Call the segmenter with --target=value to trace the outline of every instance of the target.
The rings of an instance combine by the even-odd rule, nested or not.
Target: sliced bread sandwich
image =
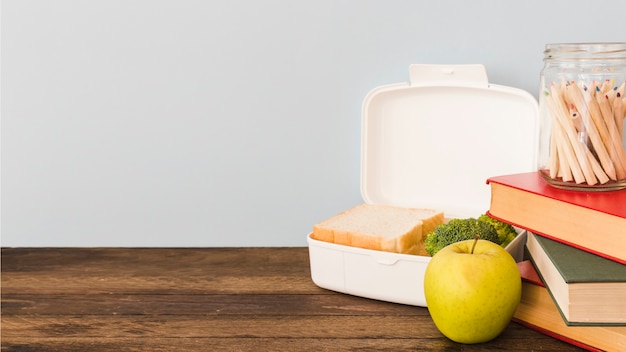
[[[424,249],[424,240],[426,235],[444,222],[444,213],[438,210],[396,207],[384,205],[360,204],[314,225],[312,237],[317,240],[356,247],[390,252],[423,255],[428,255]]]

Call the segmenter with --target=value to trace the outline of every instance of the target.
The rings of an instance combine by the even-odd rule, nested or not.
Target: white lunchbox
[[[372,90],[365,97],[362,108],[361,193],[365,203],[444,210],[446,218],[477,217],[488,210],[490,202],[490,189],[485,180],[491,176],[535,170],[539,120],[537,99],[524,90],[489,83],[484,65],[428,65],[416,64],[409,67],[410,82],[382,86]],[[308,234],[308,241],[312,281],[320,287],[352,295],[409,305],[426,306],[423,288],[424,272],[431,257],[383,252],[317,241]],[[518,237],[506,248],[518,262],[522,259],[526,233],[520,230]]]

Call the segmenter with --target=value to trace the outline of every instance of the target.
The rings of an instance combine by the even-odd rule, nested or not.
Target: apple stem
[[[473,245],[471,249],[471,253],[469,254],[473,254],[474,252],[475,247],[480,237],[479,234],[476,234],[475,239]]]

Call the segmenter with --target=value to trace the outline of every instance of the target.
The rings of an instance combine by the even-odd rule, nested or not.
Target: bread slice
[[[427,234],[434,230],[437,225],[444,223],[444,212],[430,209],[405,208],[383,205],[361,204],[314,225],[312,237],[317,240],[362,248],[399,253],[407,253],[421,255],[428,255],[424,249],[424,239]]]

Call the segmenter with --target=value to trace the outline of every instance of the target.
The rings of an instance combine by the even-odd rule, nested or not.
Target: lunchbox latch
[[[373,255],[373,259],[374,259],[376,263],[383,265],[395,265],[398,260],[398,256],[395,254],[389,255],[389,254],[385,252],[380,252],[382,253],[377,253],[377,255]]]
[[[409,66],[410,86],[439,85],[443,85],[452,84],[456,86],[466,86],[489,87],[488,79],[485,67],[480,64],[458,65],[442,65],[420,64],[413,64]]]

